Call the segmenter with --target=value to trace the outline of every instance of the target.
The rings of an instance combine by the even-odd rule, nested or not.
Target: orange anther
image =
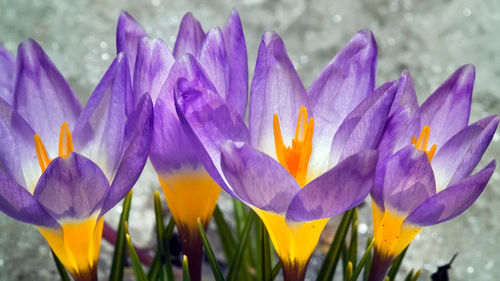
[[[278,115],[274,113],[273,120],[273,126],[276,152],[278,160],[282,166],[286,168],[292,176],[296,179],[300,186],[305,186],[307,182],[307,173],[309,161],[312,151],[312,141],[314,125],[314,120],[312,117],[308,120],[307,110],[303,105],[300,109],[296,129],[295,138],[292,139],[292,146],[288,147],[284,144],[278,117]]]
[[[411,141],[411,144],[414,144],[416,148],[426,153],[429,159],[429,162],[431,162],[436,151],[437,147],[434,143],[431,147],[430,150],[427,150],[427,147],[430,135],[430,127],[426,125],[422,130],[418,138],[418,140],[414,135]]]
[[[73,153],[73,145],[71,132],[69,130],[67,122],[63,122],[63,123],[61,127],[59,141],[59,156],[65,158],[67,158],[72,151]]]
[[[37,156],[42,173],[43,173],[49,164],[50,164],[51,160],[48,156],[47,152],[43,144],[39,135],[35,133],[34,137]]]

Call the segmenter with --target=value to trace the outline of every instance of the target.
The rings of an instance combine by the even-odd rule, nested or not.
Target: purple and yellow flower
[[[372,199],[375,247],[375,256],[370,280],[383,280],[388,267],[395,257],[401,253],[424,227],[450,220],[465,211],[480,195],[494,171],[497,162],[493,160],[477,173],[471,175],[488,146],[498,125],[499,119],[495,114],[468,125],[475,73],[475,68],[469,64],[458,69],[419,107],[410,75],[405,70],[399,80],[398,89],[386,130],[379,146],[380,160],[377,168],[375,185],[371,193]]]
[[[122,199],[130,190],[138,178],[146,162],[151,142],[153,109],[151,101],[146,95],[130,114],[126,114],[126,95],[131,91],[128,65],[124,56],[118,55],[96,88],[83,109],[69,85],[37,43],[32,40],[26,40],[19,45],[16,65],[9,65],[13,60],[0,60],[0,70],[13,69],[14,74],[0,77],[2,90],[0,101],[0,133],[1,137],[0,154],[0,210],[13,218],[36,226],[57,256],[76,280],[97,280],[96,270],[103,225],[103,215]],[[3,50],[0,56],[10,57]]]
[[[233,107],[241,118],[245,117],[248,95],[248,72],[246,48],[242,27],[238,13],[233,11],[224,28],[217,28],[205,32],[199,22],[189,12],[183,17],[172,53],[161,39],[148,39],[147,34],[133,18],[125,12],[120,15],[117,33],[117,44],[118,52],[122,51],[128,56],[133,78],[133,87],[135,95],[131,100],[137,100],[147,92],[153,98],[155,121],[150,159],[157,173],[168,204],[180,233],[183,249],[188,257],[191,279],[200,280],[201,268],[202,246],[198,229],[198,217],[205,227],[212,216],[221,189],[201,165],[200,160],[203,156],[193,142],[183,131],[176,112],[173,96],[176,83],[179,78],[186,79],[195,84],[207,83],[216,89],[218,96]]]
[[[178,81],[176,89],[176,106],[183,126],[187,134],[198,140],[197,149],[205,168],[218,184],[231,195],[251,207],[262,219],[283,265],[285,280],[303,280],[309,259],[329,218],[338,215],[362,202],[372,187],[377,159],[376,147],[381,137],[396,90],[395,82],[389,82],[374,91],[377,50],[373,35],[368,31],[359,31],[348,44],[326,67],[308,90],[305,89],[288,56],[282,40],[277,34],[270,32],[265,33],[261,42],[251,88],[249,125],[247,129],[242,117],[235,108],[218,94],[218,89],[209,83],[193,83],[182,78]],[[208,81],[206,77],[200,76],[196,81]]]

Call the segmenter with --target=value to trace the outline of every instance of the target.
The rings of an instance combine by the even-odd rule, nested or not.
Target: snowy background
[[[265,30],[275,30],[282,36],[292,60],[307,87],[324,67],[357,30],[367,28],[373,30],[379,47],[378,85],[388,80],[396,79],[404,68],[410,70],[421,102],[459,66],[469,63],[475,64],[477,72],[472,109],[471,122],[500,111],[500,43],[498,29],[500,25],[500,1],[446,0],[355,0],[272,0],[243,0],[234,2],[193,0],[187,1],[138,0],[122,1],[90,0],[73,1],[49,0],[0,0],[0,43],[14,54],[20,41],[31,37],[39,42],[69,82],[84,103],[115,56],[115,38],[116,22],[121,10],[126,10],[137,19],[151,36],[160,37],[172,48],[176,37],[179,22],[185,12],[192,11],[206,29],[224,24],[233,7],[237,8],[242,19],[248,49],[250,74],[252,73],[261,36]],[[430,274],[450,259],[454,253],[459,253],[451,272],[451,280],[496,280],[500,274],[500,217],[497,210],[500,205],[500,175],[497,169],[483,195],[465,214],[450,222],[424,229],[413,243],[403,265],[406,270],[410,268],[423,268],[422,280],[430,280]],[[21,224],[0,213],[0,280],[55,280],[56,272],[49,250],[44,241],[32,226]],[[151,206],[153,189],[158,188],[155,175],[149,165],[137,186],[133,203],[131,218],[132,239],[139,244],[150,247],[154,242],[153,233],[147,230],[153,228],[154,216]],[[480,167],[500,155],[500,135],[497,131]],[[369,208],[361,208],[360,229],[366,236],[371,230],[371,216]],[[103,242],[100,268],[105,271],[111,246]],[[106,217],[114,225],[119,206]],[[320,259],[314,258],[308,276],[312,276]],[[323,241],[330,239],[326,230]]]

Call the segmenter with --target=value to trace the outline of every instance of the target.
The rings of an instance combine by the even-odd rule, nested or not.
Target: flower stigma
[[[292,146],[286,146],[283,141],[278,115],[275,113],[273,117],[273,126],[276,152],[279,163],[288,170],[289,173],[294,177],[301,187],[304,187],[307,183],[307,174],[309,162],[312,151],[312,143],[314,124],[314,120],[312,116],[308,121],[307,109],[303,106],[300,107],[296,129],[295,138],[292,139]]]

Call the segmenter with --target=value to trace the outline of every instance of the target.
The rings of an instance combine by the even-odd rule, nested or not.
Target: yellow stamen
[[[433,144],[430,149],[431,150],[427,150],[428,141],[430,136],[430,127],[426,125],[422,130],[418,138],[414,135],[411,141],[411,144],[414,144],[416,148],[426,153],[429,159],[429,162],[432,162],[432,160],[437,148],[436,144]]]
[[[96,266],[99,252],[103,226],[103,216],[97,220],[97,215],[82,221],[62,223],[60,229],[53,229],[41,227],[37,227],[40,232],[47,241],[51,248],[60,260],[73,276],[79,276],[89,274]]]
[[[42,173],[43,173],[49,164],[50,164],[51,160],[48,156],[47,152],[43,144],[39,135],[35,133],[34,137],[35,145],[37,156]]]
[[[72,135],[70,131],[69,130],[67,122],[63,122],[62,126],[61,126],[59,142],[59,156],[65,158],[67,158],[72,151],[73,153],[73,146]]]
[[[273,126],[276,152],[278,160],[282,166],[286,168],[291,175],[295,178],[301,187],[305,186],[307,182],[307,174],[309,162],[312,151],[312,143],[314,124],[314,120],[312,116],[308,121],[307,109],[303,106],[300,109],[296,129],[295,138],[292,139],[292,146],[288,147],[284,144],[279,121],[278,115],[274,113],[273,120]]]
[[[379,252],[388,257],[394,257],[400,254],[410,243],[422,229],[421,227],[410,225],[404,222],[405,217],[387,209],[383,211],[372,201],[373,220],[374,230],[375,246]]]
[[[267,229],[275,249],[282,262],[284,269],[287,270],[299,271],[304,270],[310,257],[317,245],[321,233],[329,219],[323,219],[305,222],[295,223],[291,224],[287,223],[285,217],[274,212],[266,211],[253,207],[254,211],[259,215]]]

